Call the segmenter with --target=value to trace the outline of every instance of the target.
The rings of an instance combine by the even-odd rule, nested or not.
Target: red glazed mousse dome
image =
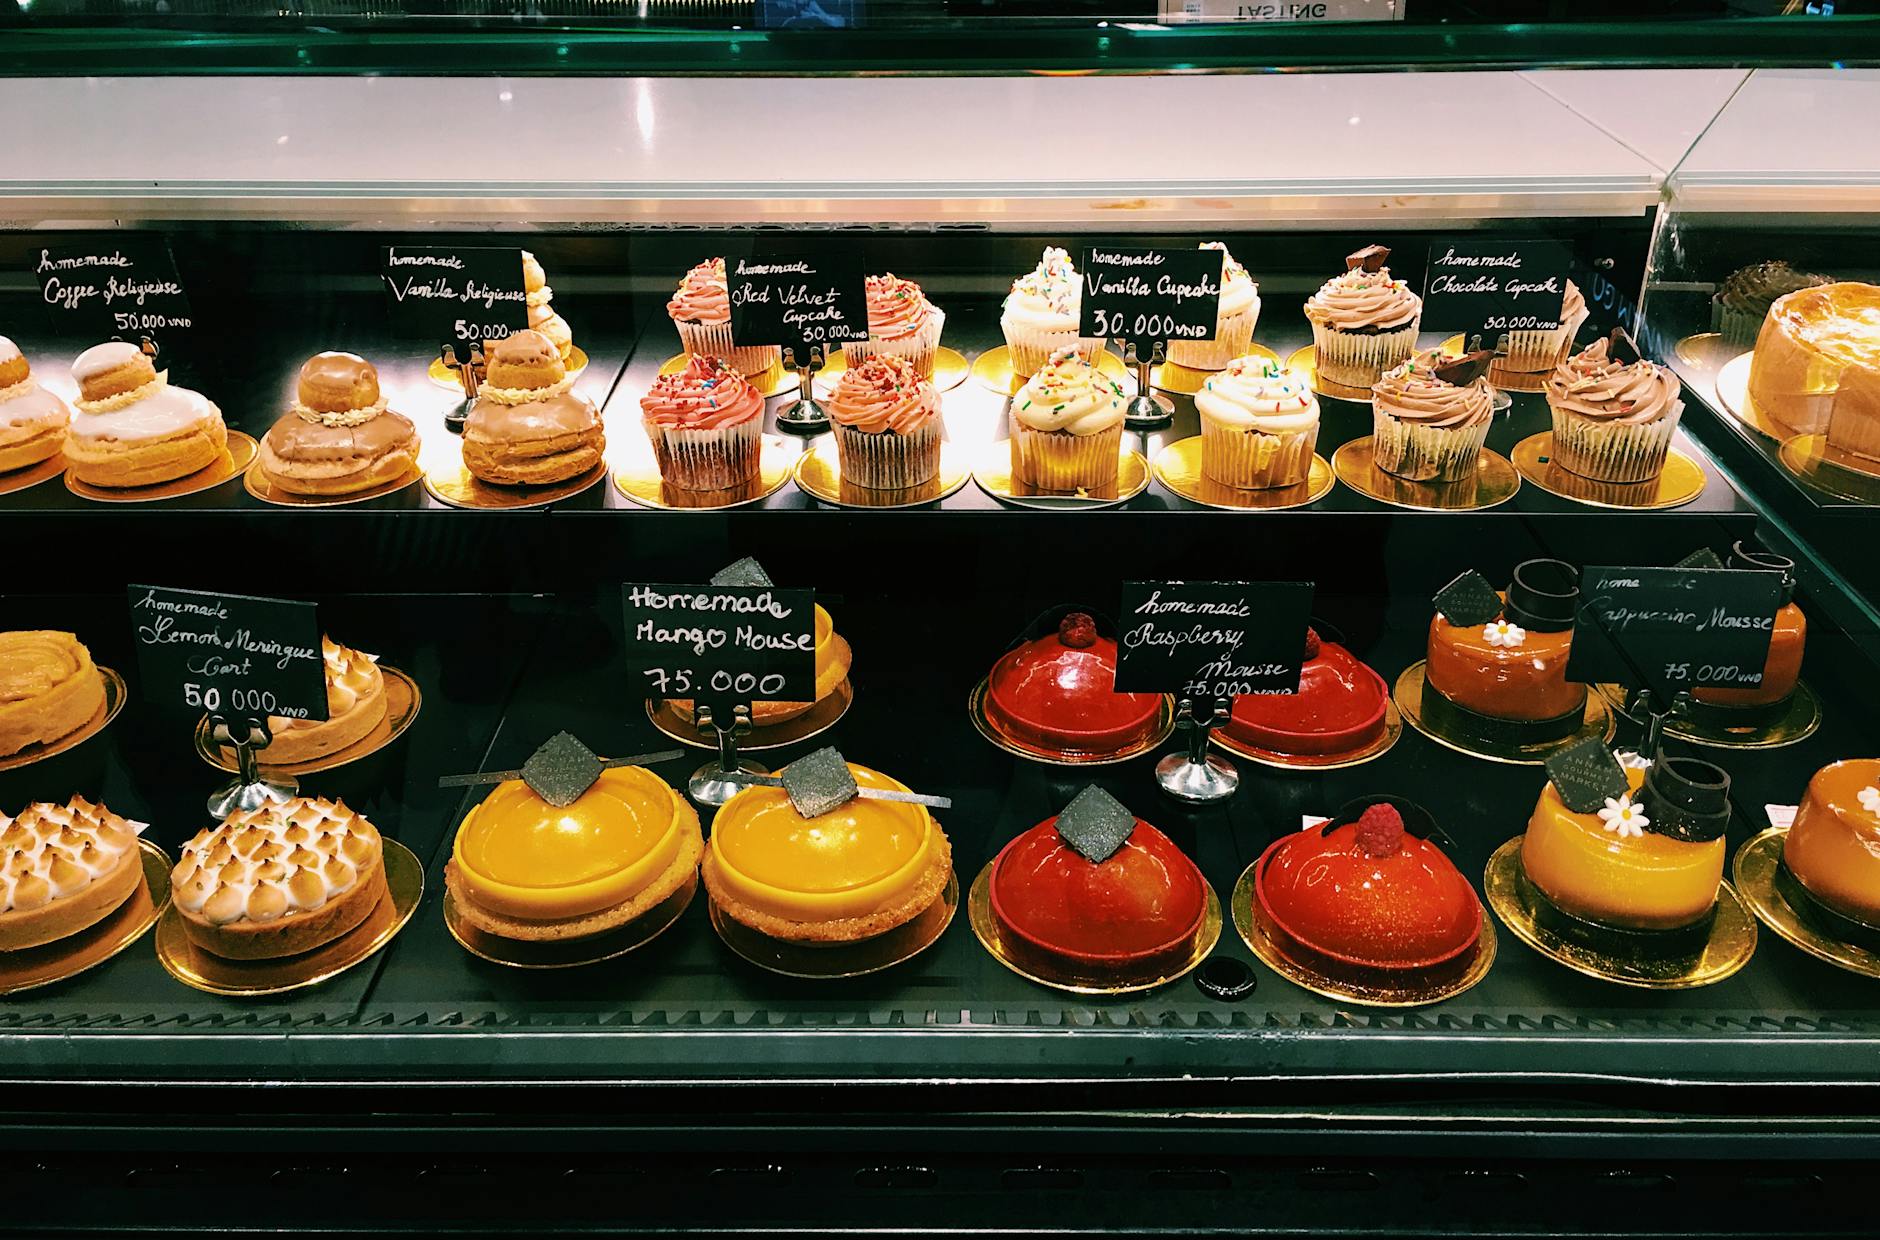
[[[1439,847],[1406,833],[1398,808],[1381,802],[1366,809],[1358,820],[1331,828],[1317,827],[1291,834],[1272,845],[1258,862],[1255,896],[1277,927],[1304,948],[1344,965],[1381,970],[1429,969],[1453,960],[1475,945],[1482,927],[1482,906],[1473,888]]]
[[[1253,747],[1292,755],[1321,755],[1345,753],[1368,745],[1384,733],[1388,691],[1383,678],[1340,645],[1323,641],[1310,629],[1297,694],[1246,695],[1236,698],[1225,730],[1231,738]]]
[[[1091,615],[1072,612],[1063,618],[1056,633],[1025,644],[1003,656],[990,672],[985,708],[993,721],[1024,743],[1064,753],[1100,754],[1126,750],[1153,734],[1163,702],[1161,694],[1119,694],[1114,688],[1118,654],[1115,641],[1099,634]]]
[[[1156,828],[1138,818],[1128,839],[1104,861],[1094,864],[1062,838],[1053,817],[1017,837],[996,857],[990,881],[990,907],[1012,955],[1026,965],[1107,978],[1153,975],[1186,962],[1200,932],[1206,908],[1206,884],[1195,864]]]

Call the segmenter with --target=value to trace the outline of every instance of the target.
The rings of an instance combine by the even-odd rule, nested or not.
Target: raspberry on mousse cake
[[[1064,615],[1053,632],[1012,649],[994,665],[988,677],[984,711],[992,724],[1019,743],[1048,753],[1089,758],[1126,752],[1154,736],[1166,702],[1164,695],[1115,691],[1118,652],[1115,640],[1102,634],[1090,613],[1072,611]]]

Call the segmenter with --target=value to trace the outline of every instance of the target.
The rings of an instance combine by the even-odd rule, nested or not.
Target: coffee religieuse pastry
[[[358,927],[388,895],[383,858],[383,842],[375,826],[343,803],[297,796],[230,815],[222,824],[202,831],[184,845],[172,876],[174,899],[188,941],[212,955],[235,960],[273,959],[313,951]]]
[[[1719,286],[1711,301],[1711,328],[1722,335],[1725,344],[1741,349],[1753,345],[1774,301],[1788,293],[1835,282],[1828,276],[1797,271],[1785,260],[1768,260],[1732,272]]]
[[[1372,386],[1374,464],[1386,473],[1415,482],[1448,482],[1473,477],[1493,418],[1493,394],[1486,377],[1493,354],[1479,352],[1455,359],[1435,349],[1423,351],[1388,372]]]
[[[751,931],[787,942],[831,946],[868,940],[911,922],[936,904],[952,879],[950,841],[924,804],[874,799],[852,793],[823,812],[804,812],[837,800],[819,794],[801,808],[787,787],[753,785],[736,794],[717,811],[701,870],[708,893],[721,913]],[[791,765],[831,759],[848,772],[857,793],[868,789],[910,792],[902,783],[871,769],[843,761],[830,749]]]
[[[878,355],[844,370],[826,407],[836,438],[843,481],[870,489],[916,488],[932,480],[939,472],[942,437],[939,396],[930,380],[924,379],[911,362],[896,356]]]
[[[1680,380],[1666,368],[1640,358],[1622,332],[1601,340],[1562,362],[1546,383],[1545,396],[1553,417],[1552,461],[1570,472],[1592,480],[1613,483],[1635,483],[1656,478],[1662,472],[1683,408]]]
[[[146,884],[137,840],[148,824],[131,821],[79,796],[62,805],[36,802],[11,819],[0,813],[0,953],[38,947],[66,939],[100,923]]]
[[[1802,289],[1782,296],[1773,303],[1757,337],[1748,379],[1748,392],[1763,412],[1801,434],[1826,434],[1828,447],[1880,462],[1880,285],[1843,282]]]
[[[30,746],[58,741],[85,726],[106,707],[105,683],[87,648],[72,633],[46,630],[0,632],[0,758],[17,753]]]
[[[1848,759],[1825,766],[1811,778],[1783,844],[1783,864],[1809,897],[1834,914],[1856,923],[1858,928],[1880,934],[1880,759]]]
[[[1321,419],[1318,401],[1302,378],[1264,357],[1242,356],[1208,378],[1194,398],[1201,428],[1201,472],[1222,485],[1242,489],[1288,488],[1308,480]]]
[[[28,361],[12,340],[0,335],[0,474],[37,464],[57,454],[62,448],[71,411],[60,398],[43,388],[33,379]]]
[[[746,377],[759,375],[780,363],[782,350],[774,345],[739,346],[733,340],[725,259],[711,258],[688,270],[667,306],[668,314],[679,334],[684,352],[692,357],[717,358]]]
[[[1479,573],[1466,572],[1438,593],[1428,635],[1426,685],[1447,705],[1461,712],[1460,721],[1474,730],[1534,743],[1570,737],[1582,724],[1587,686],[1565,678],[1580,594],[1578,570],[1559,560],[1535,559],[1517,566],[1506,594],[1498,594]]]
[[[1285,755],[1320,756],[1350,753],[1376,742],[1385,732],[1388,689],[1381,676],[1339,644],[1322,640],[1316,630],[1308,630],[1298,690],[1294,693],[1244,695],[1236,698],[1221,732],[1244,745]]]
[[[81,393],[67,429],[64,452],[77,481],[106,488],[149,486],[187,476],[214,464],[226,451],[227,433],[219,408],[199,393],[171,385],[136,344],[111,342],[88,349],[74,363],[72,373]]]
[[[1014,480],[1049,491],[1097,490],[1117,483],[1127,400],[1120,384],[1084,359],[1077,351],[1067,348],[1058,350],[1011,399],[1010,408]]]
[[[1166,700],[1160,694],[1118,693],[1114,686],[1119,653],[1114,639],[1101,633],[1091,614],[1072,611],[1062,617],[1053,632],[1010,650],[994,665],[988,677],[985,710],[992,723],[1023,744],[1066,755],[1097,756],[1122,752],[1142,744],[1156,732]]]
[[[1619,930],[1666,931],[1707,924],[1717,900],[1725,859],[1729,777],[1715,765],[1693,759],[1659,757],[1653,762],[1622,765],[1598,739],[1590,739],[1549,760],[1549,779],[1527,824],[1520,855],[1524,875],[1554,908],[1580,921]]]
[[[988,899],[1004,948],[1020,966],[1036,972],[1126,984],[1167,974],[1191,962],[1204,924],[1209,890],[1198,868],[1169,838],[1100,789],[1091,785],[1078,794],[1062,812],[1016,837],[993,860]]]
[[[481,932],[517,941],[561,943],[624,928],[692,883],[704,848],[699,818],[683,798],[652,772],[638,767],[608,767],[564,733],[543,746],[524,769],[524,778],[502,781],[460,824],[445,872],[446,886],[460,917]],[[564,748],[573,758],[565,763],[559,755]],[[543,762],[559,768],[537,772]]]
[[[1015,376],[1029,377],[1051,362],[1058,351],[1069,350],[1086,363],[1096,364],[1108,342],[1080,335],[1082,279],[1063,249],[1047,246],[1036,269],[1015,280],[1002,307],[1000,322]]]
[[[411,420],[387,408],[374,366],[361,357],[345,352],[323,352],[308,360],[300,371],[294,405],[260,440],[260,469],[270,485],[291,493],[310,495],[345,495],[388,484],[409,474],[417,466],[420,438]]]
[[[463,462],[472,474],[483,481],[506,485],[545,485],[580,477],[600,464],[605,443],[601,419],[591,400],[570,391],[573,382],[556,347],[537,331],[524,330],[495,343],[487,359],[487,378],[464,425]]]
[[[522,254],[528,327],[542,335],[554,345],[566,366],[573,364],[574,343],[570,326],[552,307],[553,291],[547,282],[545,271],[533,254],[525,250]]]
[[[1411,357],[1416,345],[1423,301],[1402,281],[1394,279],[1385,263],[1391,251],[1374,244],[1347,256],[1347,271],[1323,284],[1305,303],[1304,311],[1313,328],[1316,372],[1321,381],[1353,388],[1368,389],[1387,371]]]
[[[662,479],[669,485],[685,490],[706,491],[736,489],[759,477],[765,400],[733,367],[713,356],[693,355],[682,371],[658,377],[641,401],[642,423],[654,449]]]
[[[919,285],[891,274],[865,277],[868,340],[847,342],[843,347],[850,368],[874,356],[892,356],[908,361],[920,376],[931,378],[946,314],[928,301]]]
[[[384,678],[374,656],[351,649],[323,636],[322,643],[328,718],[323,721],[269,717],[268,724],[272,738],[264,753],[269,764],[297,763],[324,757],[364,739],[388,714]]]
[[[1728,568],[1781,573],[1782,582],[1779,605],[1770,630],[1770,641],[1759,684],[1753,687],[1700,687],[1691,689],[1693,698],[1703,705],[1726,708],[1752,715],[1758,712],[1774,714],[1787,705],[1798,685],[1806,647],[1807,619],[1794,600],[1796,581],[1794,560],[1738,542],[1733,546]],[[1697,567],[1723,567],[1723,562],[1707,550],[1685,561],[1683,565]]]
[[[1171,364],[1207,371],[1221,371],[1249,351],[1261,306],[1257,285],[1244,266],[1237,262],[1221,241],[1200,243],[1199,249],[1221,251],[1223,267],[1216,328],[1212,337],[1201,340],[1169,340],[1167,346],[1167,358]]]
[[[1286,951],[1327,977],[1388,983],[1414,973],[1419,981],[1435,981],[1466,966],[1483,930],[1483,908],[1473,888],[1435,841],[1436,825],[1422,808],[1398,799],[1379,797],[1350,803],[1329,822],[1283,836],[1256,862],[1254,894]]]

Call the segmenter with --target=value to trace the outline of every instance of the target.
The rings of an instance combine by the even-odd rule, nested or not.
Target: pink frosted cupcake
[[[1667,369],[1644,360],[1625,363],[1611,357],[1609,340],[1601,339],[1563,362],[1548,380],[1545,393],[1553,418],[1552,460],[1568,471],[1600,482],[1629,483],[1655,479],[1663,469],[1683,409],[1680,381]]]
[[[1261,306],[1257,285],[1243,266],[1239,264],[1220,242],[1203,242],[1199,248],[1221,250],[1223,257],[1223,271],[1215,334],[1207,340],[1169,340],[1167,347],[1167,360],[1173,364],[1199,370],[1220,371],[1249,352]]]
[[[725,259],[715,258],[700,263],[685,274],[667,307],[687,355],[719,358],[745,376],[758,375],[781,362],[781,349],[776,346],[738,346],[733,342]]]
[[[869,338],[866,342],[849,342],[844,348],[848,363],[853,366],[873,356],[892,356],[907,359],[922,377],[931,377],[945,317],[945,313],[929,302],[918,284],[889,274],[866,277],[866,290]]]
[[[1304,311],[1313,328],[1316,372],[1322,382],[1367,390],[1388,370],[1409,359],[1416,346],[1422,303],[1402,280],[1394,280],[1384,263],[1390,250],[1374,245],[1347,256],[1347,272],[1326,282],[1305,304]]]
[[[736,488],[758,477],[765,400],[740,374],[715,357],[694,355],[683,372],[659,377],[642,400],[643,424],[655,450],[662,478],[670,485],[688,490],[719,490]]]
[[[871,489],[917,488],[938,474],[941,446],[940,400],[932,384],[917,372],[911,360],[879,354],[845,370],[827,407],[838,446],[843,481]]]

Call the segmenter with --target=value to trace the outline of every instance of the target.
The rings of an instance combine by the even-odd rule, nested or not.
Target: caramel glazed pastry
[[[41,388],[31,375],[29,362],[10,339],[0,335],[0,473],[22,469],[49,459],[60,451],[64,441],[69,415],[68,407],[54,394]]]
[[[105,683],[87,648],[72,633],[50,630],[0,632],[0,757],[10,756],[32,745],[54,742],[79,730],[103,711],[106,705]]]
[[[341,802],[296,797],[233,814],[220,825],[203,830],[185,844],[171,880],[185,935],[199,949],[228,960],[271,959],[300,954],[322,947],[359,926],[388,895],[383,858],[383,841],[373,825]]]
[[[384,677],[377,664],[377,656],[359,652],[323,636],[322,644],[328,715],[325,721],[268,717],[271,739],[263,755],[268,764],[298,763],[323,757],[362,740],[387,716],[387,704]]]
[[[601,420],[592,402],[569,391],[573,384],[557,347],[538,331],[524,330],[494,343],[487,365],[487,378],[466,421],[463,438],[463,461],[471,473],[483,481],[507,485],[544,485],[581,476],[601,463],[605,443]]]
[[[79,796],[64,805],[34,803],[13,820],[0,813],[0,952],[43,946],[93,927],[122,906],[145,882],[137,839],[147,824],[129,821]]]
[[[407,475],[416,467],[420,436],[410,420],[386,407],[375,368],[363,358],[345,352],[323,352],[308,360],[300,370],[296,399],[289,411],[264,435],[259,448],[260,468],[269,485],[289,493],[318,496],[350,494],[387,484]]]
[[[86,350],[74,363],[72,373],[81,393],[68,426],[64,451],[75,479],[97,487],[145,487],[184,477],[214,464],[226,451],[227,432],[219,408],[202,394],[168,384],[167,371],[159,375],[148,356],[128,342],[109,342]]]

